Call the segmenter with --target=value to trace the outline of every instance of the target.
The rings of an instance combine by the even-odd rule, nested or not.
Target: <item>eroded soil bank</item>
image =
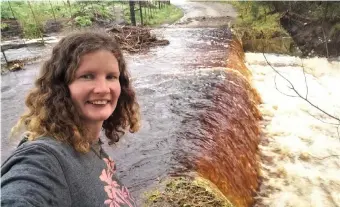
[[[230,2],[236,7],[239,14],[233,26],[236,32],[241,38],[246,52],[256,52],[275,53],[306,57],[322,57],[333,58],[339,56],[340,40],[340,4],[336,2],[280,2],[276,1],[270,2]]]
[[[340,56],[340,29],[335,29],[336,27],[337,21],[330,21],[332,20],[325,21],[321,19],[313,19],[307,18],[291,12],[287,12],[281,17],[280,22],[281,24],[287,31],[291,36],[301,51],[303,56],[336,57]]]

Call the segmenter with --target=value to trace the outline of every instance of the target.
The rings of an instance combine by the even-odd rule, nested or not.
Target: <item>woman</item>
[[[23,126],[27,131],[26,140],[22,141],[17,149],[4,163],[1,170],[1,206],[82,206],[135,206],[134,201],[126,187],[121,184],[115,176],[115,164],[101,148],[100,133],[102,129],[111,143],[118,142],[119,138],[125,131],[136,132],[139,127],[139,107],[136,101],[135,93],[131,86],[123,55],[116,42],[109,35],[91,32],[83,32],[70,35],[62,39],[53,49],[51,58],[44,63],[39,77],[35,83],[35,88],[27,95],[26,104],[28,111],[20,119],[14,129],[16,131]]]

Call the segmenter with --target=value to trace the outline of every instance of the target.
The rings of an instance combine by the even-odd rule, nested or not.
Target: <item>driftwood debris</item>
[[[21,60],[15,60],[7,61],[4,65],[2,62],[1,67],[1,74],[3,74],[9,72],[13,72],[21,70],[24,70],[27,63],[31,63],[37,60],[39,61],[42,56],[36,56],[36,57],[20,59]]]
[[[149,28],[138,27],[134,26],[114,26],[110,28],[105,31],[115,38],[118,43],[119,43],[122,50],[130,52],[139,52],[150,48],[151,47],[157,46],[168,45],[170,41],[166,40],[161,40],[157,39],[155,35],[152,35]]]

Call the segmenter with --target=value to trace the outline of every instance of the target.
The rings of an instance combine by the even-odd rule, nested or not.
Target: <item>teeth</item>
[[[100,100],[96,101],[89,102],[92,104],[96,104],[103,105],[101,104],[106,104],[109,102],[106,100]]]

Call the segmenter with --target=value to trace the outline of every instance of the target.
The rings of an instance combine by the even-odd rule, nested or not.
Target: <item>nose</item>
[[[99,78],[97,79],[96,80],[94,86],[93,92],[98,94],[105,93],[109,93],[110,91],[109,85],[108,84],[106,78]]]

